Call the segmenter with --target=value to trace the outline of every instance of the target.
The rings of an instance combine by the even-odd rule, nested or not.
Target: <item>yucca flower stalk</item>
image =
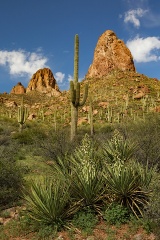
[[[130,143],[126,140],[123,137],[118,130],[115,130],[112,138],[103,145],[103,156],[106,161],[111,164],[118,162],[116,161],[120,161],[123,163],[127,162],[132,159],[136,148],[136,144],[132,143]]]
[[[74,198],[78,201],[82,199],[83,201],[83,206],[90,206],[94,208],[98,211],[99,211],[100,207],[100,202],[102,203],[105,198],[104,177],[103,179],[102,168],[102,164],[100,160],[97,155],[97,150],[95,144],[90,137],[86,134],[82,141],[81,145],[77,148],[74,154],[70,159],[70,160],[72,164],[72,172],[73,176],[72,181],[72,189]]]

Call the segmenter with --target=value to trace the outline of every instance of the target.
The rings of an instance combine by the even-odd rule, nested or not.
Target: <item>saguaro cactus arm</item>
[[[79,106],[83,106],[85,103],[87,99],[88,95],[88,84],[85,85],[85,86],[83,98],[82,102],[79,102]]]
[[[74,106],[76,98],[76,93],[74,88],[74,84],[73,81],[70,81],[70,90],[71,102]]]
[[[76,107],[79,107],[84,105],[87,99],[88,93],[88,84],[85,85],[84,93],[82,101],[80,103],[80,84],[78,81],[75,85],[73,81],[70,81],[70,88],[71,100],[72,104]]]

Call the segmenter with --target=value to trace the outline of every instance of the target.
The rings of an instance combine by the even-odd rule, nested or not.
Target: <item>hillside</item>
[[[83,96],[83,86],[87,81],[89,84],[89,95],[86,104],[79,111],[79,120],[84,123],[88,123],[88,113],[90,100],[92,102],[93,108],[94,122],[100,123],[102,124],[108,122],[119,122],[126,118],[135,118],[137,117],[144,118],[147,113],[160,112],[160,83],[157,79],[149,78],[142,74],[126,71],[113,71],[109,74],[99,79],[90,78],[82,81],[81,86],[81,92]],[[44,121],[51,123],[56,122],[62,126],[70,125],[70,95],[69,90],[61,92],[60,96],[52,96],[50,97],[44,94],[34,91],[23,94],[0,94],[0,114],[6,116],[16,119],[17,117],[17,109],[21,102],[23,96],[25,106],[29,109],[29,119],[32,120],[32,118],[38,121]]]

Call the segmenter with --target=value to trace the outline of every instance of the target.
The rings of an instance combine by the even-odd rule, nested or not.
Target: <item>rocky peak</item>
[[[12,89],[10,93],[13,94],[24,94],[26,91],[25,87],[23,86],[21,82],[18,82],[17,85],[15,85]]]
[[[106,75],[113,70],[120,70],[124,71],[128,70],[131,71],[135,71],[135,67],[134,65],[133,58],[130,51],[122,40],[118,39],[116,35],[113,31],[109,30],[106,30],[99,38],[94,52],[94,56],[93,61],[88,70],[88,74],[87,72],[86,77],[87,78],[97,77],[98,78]]]
[[[34,74],[29,82],[28,86],[26,90],[27,93],[34,90],[43,93],[50,94],[51,96],[54,95],[58,95],[59,92],[60,94],[58,86],[52,72],[49,68],[43,68],[45,69],[40,69]]]

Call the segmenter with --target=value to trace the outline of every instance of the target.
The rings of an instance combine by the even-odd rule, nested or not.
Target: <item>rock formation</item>
[[[11,94],[24,94],[26,91],[25,87],[20,83],[22,82],[18,82],[16,86],[13,87],[10,93]]]
[[[53,96],[58,96],[60,93],[58,86],[52,72],[49,68],[43,68],[45,69],[40,69],[34,74],[33,75],[30,81],[26,90],[27,93],[33,91],[33,90],[37,91],[41,93],[44,93],[50,96],[55,95]]]
[[[134,65],[133,58],[130,51],[126,46],[122,40],[118,39],[116,35],[113,31],[109,30],[108,30],[102,34],[99,38],[94,52],[94,56],[93,61],[88,70],[88,73],[86,74],[86,78],[90,78],[94,77],[99,78],[106,75],[113,70],[120,70],[124,71],[127,70],[131,71],[135,71],[135,67]]]

